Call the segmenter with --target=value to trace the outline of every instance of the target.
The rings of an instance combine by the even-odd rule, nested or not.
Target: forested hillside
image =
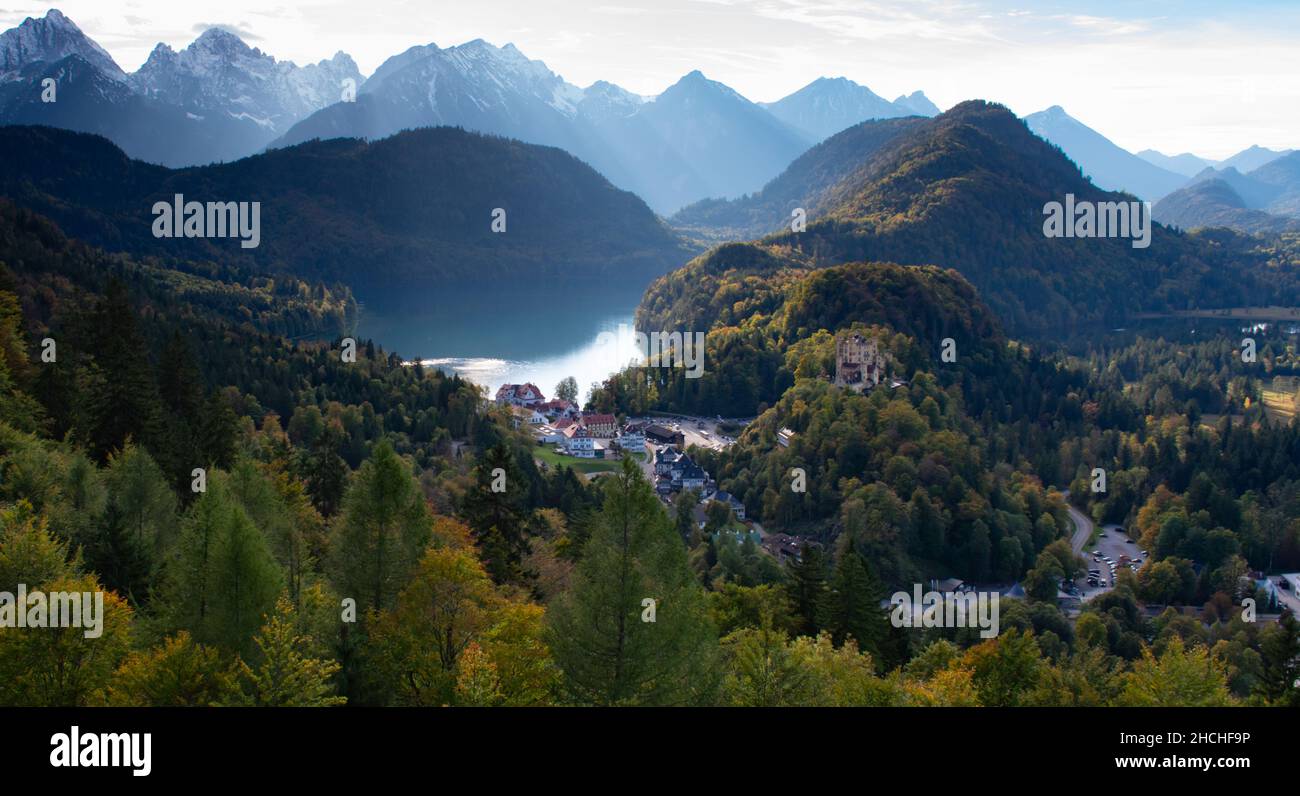
[[[1044,206],[1072,194],[1080,201],[1128,201],[1132,198],[1095,189],[1058,149],[1031,134],[1021,121],[1000,105],[968,101],[893,138],[832,187],[820,204],[828,209],[802,232],[787,231],[758,242],[717,248],[657,281],[647,292],[639,317],[653,328],[708,328],[714,319],[697,313],[709,296],[752,274],[762,276],[783,268],[810,269],[846,262],[881,261],[955,268],[971,281],[1014,337],[1058,337],[1090,325],[1121,325],[1136,312],[1295,301],[1298,283],[1294,267],[1272,272],[1246,245],[1229,248],[1155,226],[1149,248],[1133,248],[1128,238],[1050,238],[1043,235]]]
[[[803,209],[809,219],[814,218],[826,209],[826,201],[835,186],[850,175],[884,145],[899,135],[914,129],[923,121],[921,117],[912,116],[899,119],[880,119],[863,122],[837,134],[806,151],[759,192],[736,199],[706,199],[692,204],[672,215],[671,224],[684,233],[708,240],[751,240],[791,227],[793,210]]]
[[[172,170],[129,159],[106,139],[50,128],[0,127],[0,147],[26,155],[0,163],[0,193],[55,220],[71,235],[113,251],[219,261],[261,273],[344,282],[357,291],[413,284],[501,279],[538,284],[559,274],[646,279],[678,265],[691,253],[636,195],[617,190],[592,169],[561,150],[447,128],[412,130],[372,144],[350,138],[308,143],[225,164]],[[260,202],[260,238],[256,247],[243,247],[238,237],[155,237],[155,202],[172,203],[178,193],[191,202]]]

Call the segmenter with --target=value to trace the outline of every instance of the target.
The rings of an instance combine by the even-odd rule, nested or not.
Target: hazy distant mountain
[[[641,108],[637,116],[645,120],[667,147],[704,179],[708,196],[734,197],[758,190],[810,145],[810,141],[759,106],[723,84],[707,79],[700,71],[693,71]],[[679,195],[677,207],[701,196]]]
[[[297,124],[272,146],[284,146],[316,138],[349,136],[373,139],[418,126],[452,125],[560,147],[589,162],[619,186],[636,192],[659,212],[666,213],[705,196],[735,196],[757,189],[807,147],[810,141],[729,88],[694,71],[650,101],[603,81],[583,90],[564,81],[541,62],[527,59],[512,44],[499,48],[481,41],[444,49],[431,45],[413,48],[388,60],[365,82],[355,103],[335,103]]]
[[[802,208],[807,221],[815,220],[825,208],[837,184],[854,181],[856,172],[883,146],[897,136],[913,129],[923,121],[919,116],[865,121],[841,132],[808,150],[757,193],[730,200],[715,199],[703,200],[682,209],[669,220],[672,225],[689,236],[712,241],[753,239],[790,228],[794,209]]]
[[[1252,176],[1244,175],[1236,168],[1230,166],[1222,168],[1208,168],[1195,175],[1187,187],[1191,187],[1199,183],[1210,181],[1220,181],[1230,186],[1235,194],[1244,202],[1243,206],[1258,209],[1262,209],[1268,206],[1282,193],[1282,189],[1278,186],[1257,180]]]
[[[933,116],[939,112],[920,91],[891,103],[865,87],[843,77],[835,78],[820,78],[797,91],[775,102],[761,104],[772,114],[813,141],[821,141],[862,121],[912,115]]]
[[[1153,149],[1138,151],[1137,156],[1150,163],[1166,170],[1189,177],[1193,177],[1207,168],[1215,166],[1216,162],[1204,159],[1190,153],[1184,153],[1173,156],[1166,155]]]
[[[362,76],[350,56],[340,52],[331,59],[303,67],[290,62],[278,62],[275,58],[247,45],[234,33],[215,27],[208,29],[186,48],[177,52],[165,44],[158,44],[142,67],[130,77],[133,85],[150,98],[178,106],[191,113],[204,116],[220,114],[241,120],[260,129],[263,145],[312,112],[340,100],[347,84],[354,92],[362,83]]]
[[[429,280],[451,283],[515,281],[540,284],[563,275],[567,281],[599,276],[641,279],[665,272],[692,253],[637,196],[617,189],[590,167],[561,150],[445,127],[408,131],[375,143],[344,139],[299,145],[225,164],[174,170],[132,160],[106,139],[45,127],[0,127],[0,151],[25,153],[26,157],[0,159],[0,194],[53,219],[69,234],[103,247],[143,255],[171,256],[234,263],[265,272],[285,272],[371,291]],[[256,248],[243,248],[235,238],[157,238],[152,232],[154,203],[172,201],[177,193],[192,202],[260,202],[260,242]],[[505,232],[492,230],[496,208],[504,210]]]
[[[1235,189],[1224,179],[1201,179],[1165,197],[1153,206],[1154,218],[1161,223],[1185,229],[1194,229],[1206,227],[1225,227],[1248,233],[1271,233],[1300,230],[1300,219],[1290,218],[1251,208]]]
[[[1269,212],[1300,218],[1300,152],[1293,151],[1288,154],[1274,159],[1250,172],[1247,176],[1256,183],[1273,187],[1277,192],[1265,208]]]
[[[0,83],[20,79],[19,73],[33,64],[53,64],[75,54],[114,80],[124,81],[126,76],[107,52],[87,36],[69,19],[56,9],[50,9],[44,18],[27,18],[18,26],[0,34]]]
[[[160,43],[142,68],[131,76],[125,75],[108,54],[56,9],[41,19],[30,19],[0,35],[0,124],[42,124],[105,135],[134,158],[174,166],[237,159],[257,151],[301,117],[339,98],[346,78],[358,83],[361,77],[350,57],[340,53],[330,60],[303,67],[277,60],[249,47],[234,34],[213,27],[179,53]],[[42,92],[46,78],[55,79],[55,101],[46,102]]]
[[[938,115],[942,111],[925,96],[923,92],[918,90],[909,95],[901,95],[893,101],[895,107],[904,111],[909,115],[932,117]]]
[[[626,118],[637,113],[647,101],[644,97],[632,93],[616,85],[603,81],[597,81],[584,90],[578,106],[578,114],[589,121],[599,122],[611,119]]]
[[[1246,175],[1235,168],[1207,169],[1197,175],[1187,187],[1171,194],[1155,206],[1156,217],[1185,228],[1223,226],[1246,232],[1270,232],[1297,228],[1291,221],[1300,219],[1300,151],[1271,159]]]
[[[1034,133],[1060,147],[1096,185],[1104,189],[1126,191],[1148,201],[1155,201],[1186,183],[1184,176],[1159,167],[1121,148],[1100,134],[1070,116],[1058,105],[1028,116],[1023,119]]]
[[[1255,145],[1248,148],[1217,164],[1218,168],[1234,168],[1245,175],[1280,157],[1291,153],[1296,150],[1273,150]]]
[[[535,143],[560,146],[573,151],[582,138],[576,119],[578,103],[584,98],[582,90],[564,81],[539,61],[529,60],[512,45],[499,48],[481,40],[477,40],[443,50],[432,44],[412,48],[385,61],[361,87],[356,102],[334,103],[296,124],[272,145],[280,148],[312,139],[343,136],[376,139],[413,127],[448,125],[513,137]]]

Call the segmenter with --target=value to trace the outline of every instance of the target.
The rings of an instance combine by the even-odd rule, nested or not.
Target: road
[[[1071,521],[1076,529],[1071,541],[1073,552],[1077,554],[1082,554],[1083,549],[1091,537],[1094,529],[1094,524],[1085,514],[1072,505],[1066,504]]]

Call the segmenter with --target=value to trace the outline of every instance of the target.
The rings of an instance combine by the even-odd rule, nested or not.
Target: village
[[[493,402],[512,411],[514,427],[530,429],[538,446],[537,460],[544,466],[569,466],[591,478],[614,470],[613,462],[629,455],[638,462],[667,511],[681,494],[694,494],[698,499],[691,516],[701,531],[708,525],[708,511],[712,504],[725,505],[731,519],[720,532],[751,538],[761,549],[782,564],[799,555],[804,540],[785,534],[766,532],[758,522],[747,518],[743,501],[719,488],[715,479],[692,459],[688,451],[691,446],[721,450],[735,441],[724,429],[745,426],[750,419],[729,420],[679,416],[619,419],[611,414],[582,412],[575,402],[562,399],[549,400],[534,383],[501,385]]]
[[[535,458],[544,466],[568,466],[590,478],[615,470],[615,461],[629,455],[637,461],[667,510],[684,493],[698,496],[692,515],[698,529],[705,529],[712,503],[727,506],[731,520],[719,532],[748,537],[781,564],[797,559],[804,544],[818,544],[789,534],[767,532],[758,521],[747,519],[745,505],[738,497],[720,489],[715,479],[694,460],[688,451],[693,447],[722,450],[736,441],[728,432],[739,433],[753,418],[730,419],[670,415],[648,418],[619,418],[612,414],[583,412],[575,401],[560,398],[549,399],[535,383],[500,385],[493,399],[496,406],[510,410],[512,427],[531,431],[538,448]],[[824,376],[837,387],[858,392],[870,391],[886,379],[886,359],[875,337],[852,331],[837,339],[835,374]],[[777,435],[777,444],[788,447],[796,433],[783,427]],[[894,379],[887,382],[892,389],[907,383]]]

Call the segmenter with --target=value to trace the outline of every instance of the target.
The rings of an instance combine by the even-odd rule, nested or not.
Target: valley
[[[691,50],[672,37],[557,41],[491,20],[482,25],[522,44],[468,38],[440,47],[422,25],[376,38],[384,16],[342,28],[362,49],[300,64],[262,51],[277,43],[195,15],[129,71],[67,15],[52,9],[0,33],[0,586],[101,594],[103,637],[39,636],[0,625],[0,705],[72,708],[169,706],[364,707],[1247,707],[1300,706],[1300,622],[1291,611],[1300,568],[1300,157],[1261,116],[1162,127],[1161,147],[1130,151],[1158,112],[1118,91],[1113,112],[1084,84],[1025,93],[1010,80],[937,104],[911,84],[937,75],[929,66],[880,70],[879,93],[848,77],[813,76],[810,64],[880,24],[878,8],[782,16],[778,5],[697,4],[690,19],[744,18],[747,28],[713,30],[725,48]],[[1143,22],[1116,34],[1096,19],[1054,20],[1053,42],[1153,40]],[[890,608],[898,594],[980,607],[976,615],[901,622]],[[995,58],[1008,51],[979,32],[1050,23],[1017,10],[960,29]],[[587,48],[625,45],[628,63],[600,62],[602,76],[663,86],[643,95],[595,74]],[[797,58],[784,39],[752,48],[746,36],[781,22],[816,44]],[[585,89],[522,50],[527,44],[583,76]],[[955,86],[983,66],[940,59]],[[639,362],[635,334],[650,335],[660,359]],[[604,8],[588,16],[655,17]],[[1080,119],[1114,125],[1113,140]]]

